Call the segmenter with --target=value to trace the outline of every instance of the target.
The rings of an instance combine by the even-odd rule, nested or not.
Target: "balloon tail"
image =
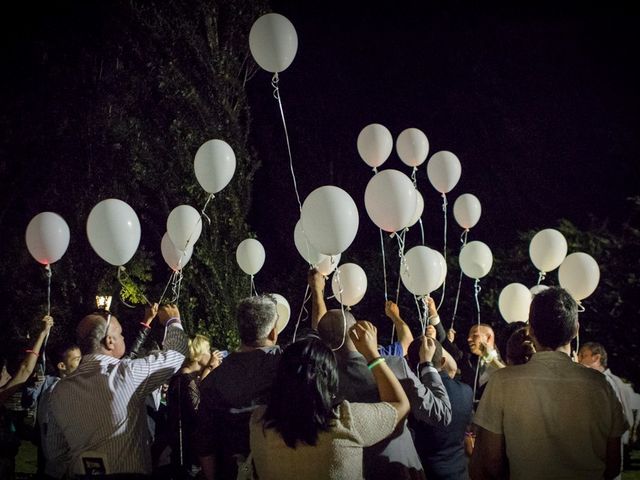
[[[384,289],[384,293],[385,303],[388,299],[387,278],[386,260],[384,244],[384,240],[383,236],[382,229],[379,229],[380,234],[381,250],[382,257],[383,275]]]
[[[309,292],[310,288],[308,284],[307,284],[305,292],[303,299],[302,305],[296,324],[294,331],[292,343],[296,341],[298,328],[299,326],[304,312],[305,317],[304,318],[305,322],[308,317],[308,312],[306,308],[306,302],[311,298],[311,294]]]
[[[406,228],[402,231],[401,235],[397,235],[398,241],[399,252],[400,264],[400,270],[402,267],[403,263],[407,264],[404,255],[405,244],[406,232],[409,230]],[[401,277],[399,273],[396,288],[396,295],[395,299],[396,305],[399,301],[400,287]]]
[[[462,269],[460,272],[458,285],[454,307],[451,323],[451,329],[453,329],[458,307],[460,294],[461,290],[461,285],[463,274]],[[461,243],[463,248],[466,244],[469,230],[465,229],[462,234],[460,238]]]
[[[480,280],[476,278],[474,285],[474,293],[475,301],[477,309],[477,324],[481,324],[480,313],[479,294],[481,290],[480,283],[479,285]]]
[[[443,230],[443,254],[446,264],[447,252],[447,204],[448,206],[446,195],[445,193],[442,193],[443,203],[442,205],[444,225]]]
[[[272,85],[274,89],[273,94],[278,103],[281,115],[286,142],[289,159],[290,167],[294,189],[300,212],[302,210],[302,206],[298,190],[297,183],[294,171],[293,162],[289,137],[284,113],[278,84],[279,80],[277,71],[272,78]]]
[[[423,223],[421,218],[419,218],[418,221],[420,226],[421,238],[421,245],[425,245],[424,230]]]
[[[214,194],[213,193],[209,195],[201,211],[201,216],[204,216],[207,220],[210,226],[211,222],[211,218],[206,214],[206,208],[211,200],[214,198]]]
[[[538,279],[537,284],[538,285],[540,285],[543,280],[545,279],[546,275],[546,273],[542,271],[539,271]]]

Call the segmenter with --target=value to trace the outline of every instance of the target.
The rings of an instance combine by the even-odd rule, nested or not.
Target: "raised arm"
[[[403,389],[398,380],[386,364],[385,360],[378,354],[377,345],[377,330],[370,322],[364,321],[359,321],[349,329],[349,335],[359,353],[363,355],[367,361],[370,369],[374,376],[378,389],[380,400],[391,404],[397,411],[397,423],[403,421],[409,410],[409,401]]]
[[[157,303],[152,304],[154,305],[150,305],[145,308],[145,314],[142,322],[140,322],[140,329],[131,349],[128,356],[130,358],[138,358],[140,355],[140,351],[145,343],[151,329],[151,324],[158,312],[159,307]]]
[[[15,375],[11,380],[0,389],[0,406],[17,390],[25,384],[33,372],[37,363],[43,344],[51,329],[54,323],[53,318],[47,314],[41,321],[41,329],[32,347],[25,352],[26,354]]]
[[[434,337],[439,343],[443,343],[447,336],[439,316],[434,299],[429,296],[427,300],[428,314],[428,322],[429,326],[433,326],[435,328],[436,336]]]
[[[409,327],[400,316],[398,305],[391,301],[385,301],[385,314],[394,323],[399,343],[400,343],[403,349],[403,356],[407,354],[409,346],[413,340],[413,335]]]
[[[312,309],[311,312],[311,327],[316,331],[319,322],[322,317],[327,311],[326,305],[324,299],[325,277],[314,268],[308,271],[307,279],[311,294]]]

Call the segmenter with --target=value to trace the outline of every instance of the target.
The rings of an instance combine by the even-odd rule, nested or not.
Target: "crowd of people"
[[[176,305],[151,306],[146,310],[141,332],[128,354],[119,320],[110,311],[96,311],[79,321],[75,343],[62,344],[47,354],[55,371],[48,375],[36,368],[54,319],[44,316],[40,333],[22,358],[6,362],[0,392],[0,478],[13,478],[14,462],[21,437],[17,412],[35,411],[32,441],[38,445],[38,478],[281,479],[603,479],[619,478],[625,454],[637,440],[638,397],[629,384],[610,372],[605,347],[596,342],[584,343],[575,355],[570,346],[578,331],[578,305],[564,289],[552,287],[534,295],[528,324],[516,325],[506,343],[505,356],[500,354],[495,333],[489,325],[474,324],[467,335],[468,350],[455,344],[455,330],[445,330],[432,299],[428,301],[428,326],[415,338],[394,302],[385,302],[385,313],[395,327],[397,342],[380,346],[375,325],[340,309],[328,311],[324,302],[325,278],[313,269],[307,277],[312,297],[311,329],[288,345],[279,345],[276,325],[278,316],[275,299],[267,294],[240,300],[235,314],[241,347],[232,352],[212,350],[209,340],[202,335],[186,336]],[[148,346],[147,329],[154,317],[164,328],[162,347]]]

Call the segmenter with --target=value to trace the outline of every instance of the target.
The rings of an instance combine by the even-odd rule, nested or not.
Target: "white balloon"
[[[302,221],[299,219],[294,228],[294,241],[296,248],[305,261],[306,261],[313,266],[317,266],[322,261],[329,257],[321,253],[310,243],[305,234],[302,225]]]
[[[381,166],[388,158],[393,148],[393,141],[392,136],[388,129],[382,125],[374,123],[363,128],[360,133],[357,140],[357,148],[360,156],[366,164],[373,168]]]
[[[276,301],[276,307],[278,318],[276,324],[276,330],[279,335],[283,330],[284,330],[288,323],[290,318],[291,309],[289,304],[285,297],[281,295],[276,293],[272,293],[271,295]]]
[[[89,215],[87,222],[87,234],[91,247],[105,261],[116,266],[121,266],[127,263],[133,256],[137,250],[141,235],[141,229],[138,217],[134,210],[122,200],[111,198],[102,201],[95,205]]]
[[[404,164],[411,167],[416,167],[424,163],[428,155],[429,149],[429,143],[425,134],[420,130],[416,128],[408,128],[401,132],[396,141],[396,150],[399,157]]]
[[[59,260],[65,253],[68,247],[70,239],[70,230],[65,220],[58,214],[51,212],[41,212],[31,219],[27,227],[25,237],[27,247],[29,252],[35,260],[44,265],[49,265]]]
[[[383,230],[389,232],[396,232],[406,227],[412,219],[416,211],[417,202],[416,190],[411,180],[402,172],[392,169],[388,169],[378,173],[371,178],[367,185],[364,198],[366,210],[373,223]]]
[[[473,241],[466,244],[462,249],[459,256],[459,264],[464,274],[470,278],[477,279],[481,278],[487,275],[491,269],[493,261],[492,253],[489,247],[484,243],[480,241]]]
[[[366,293],[367,285],[367,278],[365,272],[359,265],[352,263],[347,263],[340,266],[333,275],[331,284],[333,293],[336,299],[344,306],[352,306],[360,302]]]
[[[512,283],[503,288],[499,296],[498,304],[500,313],[507,323],[511,323],[519,321],[527,322],[529,317],[529,310],[532,298],[530,290],[524,285],[520,283]]]
[[[529,289],[532,296],[537,294],[551,287],[541,284],[533,286]]]
[[[249,43],[251,54],[260,67],[267,71],[274,73],[284,71],[292,62],[295,58],[298,46],[298,37],[294,26],[287,18],[279,14],[274,13],[270,13],[262,16],[255,21],[250,31],[249,38]]]
[[[171,241],[178,250],[185,251],[189,246],[193,247],[201,235],[202,229],[202,221],[200,213],[193,207],[189,205],[180,205],[172,210],[167,219],[167,232]]]
[[[341,254],[331,256],[323,255],[324,258],[316,265],[316,268],[321,275],[327,276],[331,274],[337,267],[341,258]]]
[[[598,285],[600,277],[600,271],[597,262],[588,254],[580,252],[570,254],[566,257],[560,266],[559,271],[559,280],[560,286],[569,292],[577,302],[591,295],[595,290]]]
[[[444,283],[448,270],[445,258],[444,257],[439,251],[431,249],[435,252],[435,253],[438,258],[440,264],[441,272],[441,276],[438,282],[438,288]]]
[[[355,203],[348,193],[337,187],[329,185],[320,187],[311,192],[305,200],[302,206],[301,218],[304,232],[311,244],[321,253],[328,255],[336,255],[346,250],[353,241],[357,233],[359,220],[358,211]]]
[[[448,151],[438,151],[430,159],[427,165],[427,173],[430,182],[437,191],[441,193],[446,193],[450,191],[455,187],[459,180],[461,175],[461,165],[459,160],[456,155]]]
[[[165,233],[161,240],[161,251],[163,258],[169,267],[175,271],[181,270],[189,261],[193,252],[193,245],[189,245],[185,251],[177,249],[169,237],[168,233]]]
[[[227,143],[222,140],[215,139],[208,141],[201,145],[196,153],[194,161],[194,169],[197,180],[204,190],[209,193],[215,194],[222,190],[230,181],[235,173],[236,165],[236,158],[233,150]]]
[[[408,291],[415,295],[422,296],[427,295],[438,288],[442,284],[443,278],[441,264],[438,256],[438,252],[425,246],[417,246],[412,248],[405,254],[403,263],[401,267],[400,273],[403,284]]]
[[[479,221],[481,214],[481,205],[477,197],[472,194],[466,193],[457,198],[454,204],[453,213],[456,221],[463,229],[469,229],[475,226]]]
[[[424,201],[422,196],[418,190],[416,190],[416,207],[414,215],[410,221],[407,226],[410,227],[416,224],[420,219],[423,213],[424,209]]]
[[[567,242],[562,233],[554,229],[545,229],[535,234],[530,243],[529,250],[529,254],[533,264],[540,272],[549,272],[559,267],[566,257],[568,248]]]
[[[265,261],[265,251],[263,245],[258,240],[249,238],[242,241],[238,246],[236,252],[236,259],[239,266],[246,274],[253,275],[257,274],[262,267]]]

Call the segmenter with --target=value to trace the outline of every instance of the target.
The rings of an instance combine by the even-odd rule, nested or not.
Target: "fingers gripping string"
[[[479,295],[481,288],[479,284],[480,280],[476,278],[474,285],[474,293],[475,301],[477,309],[477,324],[481,324],[480,316],[480,312]]]
[[[294,331],[292,343],[296,341],[298,327],[299,327],[304,311],[304,320],[308,319],[308,312],[306,306],[307,301],[311,298],[310,289],[309,285],[307,284],[303,300],[302,305],[296,324]]]
[[[451,327],[449,328],[454,328],[454,324],[458,307],[460,294],[461,290],[461,285],[463,273],[461,269],[459,276],[459,280],[458,285],[454,307],[451,323]],[[462,234],[460,238],[463,248],[466,244],[469,230],[465,229]]]
[[[293,166],[293,162],[290,143],[286,122],[282,104],[278,85],[279,81],[278,73],[276,72],[273,77],[271,84],[274,89],[273,94],[278,103],[280,111],[285,135],[289,159],[290,167],[294,189],[297,201],[299,206],[299,210],[301,211],[302,207],[298,191],[296,179]]]

